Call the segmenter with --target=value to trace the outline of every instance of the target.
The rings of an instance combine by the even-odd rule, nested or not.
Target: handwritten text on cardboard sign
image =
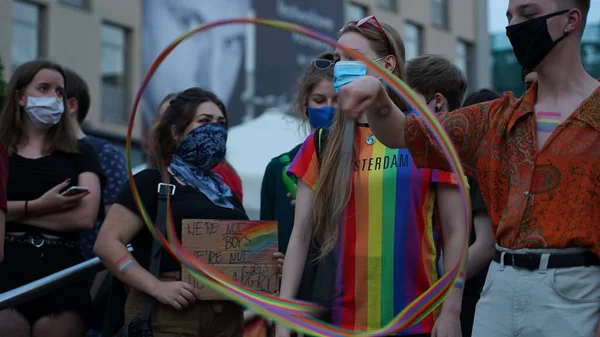
[[[215,220],[183,220],[182,237],[183,245],[202,261],[214,266],[237,282],[248,288],[272,294],[277,294],[280,280],[277,262],[273,255],[278,251],[277,232],[277,221],[237,221]],[[193,285],[200,290],[201,298],[205,300],[221,300],[225,298],[206,287],[189,274],[186,268],[182,266],[182,280]]]

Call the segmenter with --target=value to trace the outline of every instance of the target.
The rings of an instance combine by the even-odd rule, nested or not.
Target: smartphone
[[[62,196],[72,196],[87,192],[90,190],[86,187],[80,186],[71,186],[71,187],[61,193]]]

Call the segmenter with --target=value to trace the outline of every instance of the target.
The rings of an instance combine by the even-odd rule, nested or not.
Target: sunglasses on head
[[[324,70],[328,69],[334,65],[336,63],[332,60],[326,59],[317,59],[313,61],[313,65],[315,68],[320,70]]]
[[[389,40],[384,30],[381,25],[377,19],[374,15],[370,15],[370,16],[365,17],[355,23],[355,26],[359,28],[366,26],[368,24],[375,26],[378,30],[381,36],[389,43]],[[340,31],[344,30],[342,28]],[[348,23],[351,24],[353,23]]]

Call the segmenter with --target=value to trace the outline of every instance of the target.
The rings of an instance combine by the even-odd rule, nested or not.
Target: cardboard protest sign
[[[193,220],[183,220],[182,237],[183,246],[194,254],[197,258],[217,268],[235,281],[248,288],[271,294],[278,294],[280,280],[277,262],[273,255],[278,251],[277,228],[277,221]],[[186,267],[182,266],[182,281],[186,282],[199,289],[203,300],[224,300],[222,296],[204,285],[190,274]]]

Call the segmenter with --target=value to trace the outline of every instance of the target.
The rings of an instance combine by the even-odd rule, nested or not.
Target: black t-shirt
[[[90,172],[97,174],[103,187],[105,179],[94,149],[88,142],[81,140],[79,144],[79,153],[54,152],[50,155],[34,159],[25,158],[15,153],[9,157],[9,177],[7,187],[7,196],[9,201],[31,201],[40,197],[49,190],[67,179],[71,179],[70,185],[64,189],[78,185],[78,178],[81,173]],[[80,232],[57,232],[13,221],[6,221],[6,232],[25,232],[29,234],[47,234],[75,240],[79,238]]]
[[[283,155],[287,155],[292,161],[302,145],[301,143],[289,152],[281,155],[272,159],[267,166],[263,178],[261,189],[260,220],[276,220],[278,223],[278,239],[279,251],[285,254],[290,238],[294,222],[294,206],[290,204],[291,199],[287,197],[288,191],[282,178],[282,171],[284,167],[280,160]]]
[[[189,186],[180,184],[170,175],[171,184],[176,185],[175,194],[170,198],[174,223],[175,223],[177,235],[181,240],[182,220],[187,219],[241,220],[248,220],[245,210],[239,200],[235,196],[229,199],[235,207],[231,209],[223,208],[215,205],[202,193]],[[161,173],[155,169],[147,169],[135,175],[134,180],[140,197],[149,216],[155,221],[158,204],[158,185],[161,181]],[[133,255],[141,266],[147,269],[149,265],[149,257],[153,238],[149,230],[145,226],[134,238],[131,243],[134,249]],[[123,206],[140,216],[128,182],[123,187],[114,202]],[[181,271],[181,264],[162,248],[160,273]]]
[[[472,212],[473,216],[480,212],[485,212],[487,215],[487,210],[480,191],[477,181],[473,178],[469,178],[470,194],[472,205]],[[472,277],[466,282],[465,286],[465,290],[474,290],[479,292],[482,290],[485,280],[487,274],[488,268],[486,267],[477,274]],[[476,237],[474,227],[474,223],[473,222],[470,237],[470,245],[474,244]]]

